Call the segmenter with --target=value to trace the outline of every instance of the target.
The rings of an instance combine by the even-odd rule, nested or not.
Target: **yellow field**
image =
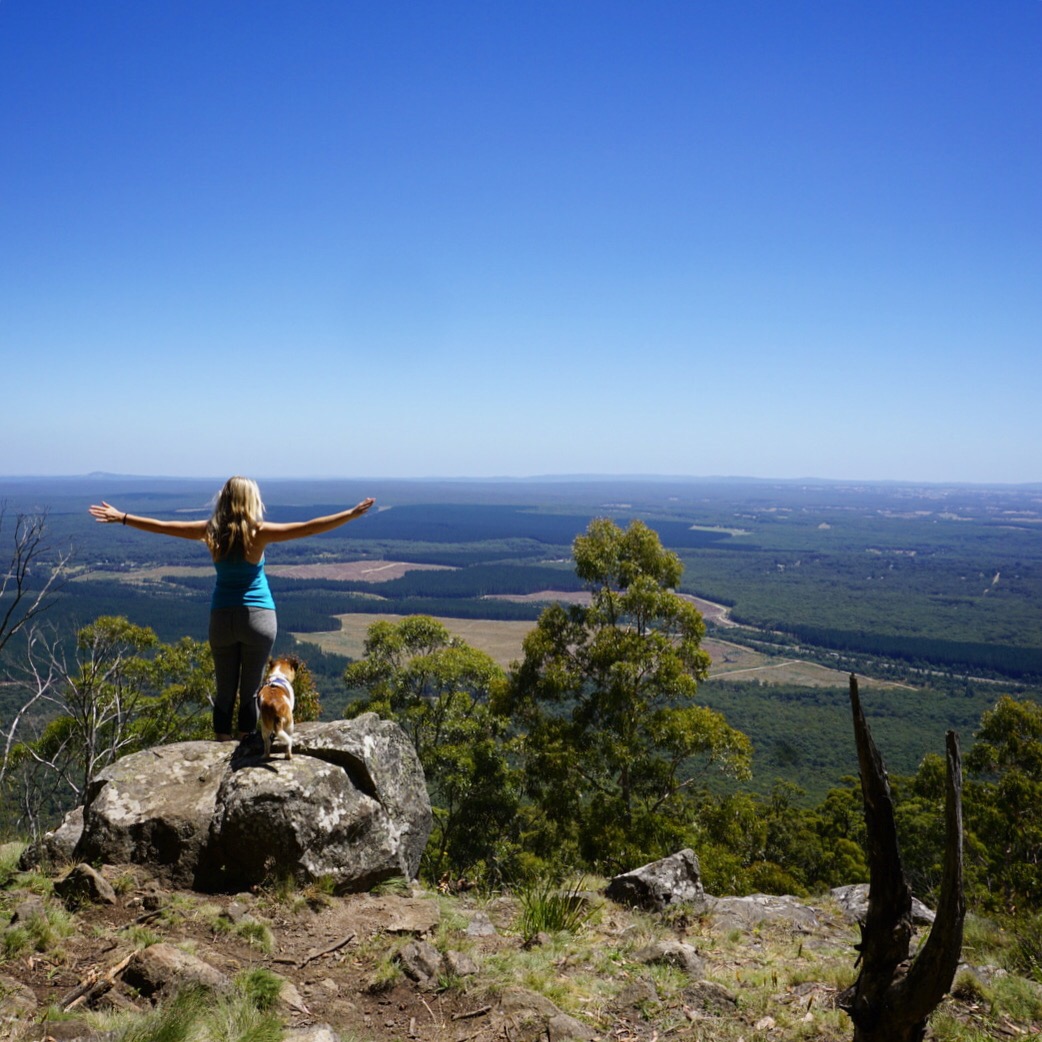
[[[521,657],[521,644],[524,637],[533,627],[534,623],[527,621],[468,620],[448,618],[438,618],[452,634],[460,637],[472,646],[484,651],[505,668]],[[292,634],[297,640],[318,645],[323,651],[349,656],[356,660],[364,655],[364,642],[369,625],[377,621],[400,622],[404,616],[391,614],[369,614],[354,613],[337,616],[342,628],[336,631]]]
[[[774,684],[788,684],[816,687],[846,687],[848,674],[800,660],[772,658],[742,646],[708,637],[702,645],[712,658],[711,678]],[[459,636],[472,646],[484,651],[505,668],[522,657],[522,639],[535,625],[528,621],[466,620],[442,617],[438,620],[453,634]],[[334,631],[292,634],[297,640],[316,645],[326,652],[344,655],[357,659],[363,657],[365,636],[370,625],[379,619],[398,623],[404,616],[397,615],[353,613],[337,616],[341,629]],[[884,682],[858,678],[862,686],[879,686]]]

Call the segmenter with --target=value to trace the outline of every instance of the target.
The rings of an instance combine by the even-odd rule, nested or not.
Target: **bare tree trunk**
[[[8,642],[19,630],[30,627],[35,619],[49,606],[55,593],[63,586],[67,573],[69,554],[59,553],[50,567],[49,573],[45,572],[43,562],[49,551],[45,541],[46,514],[33,515],[19,514],[15,519],[12,550],[6,565],[0,569],[0,654]],[[5,503],[0,502],[0,535],[7,519]],[[39,580],[35,581],[35,572],[40,572]]]
[[[947,732],[946,843],[941,892],[936,917],[929,936],[913,962],[909,963],[912,933],[911,892],[902,867],[897,839],[893,804],[884,764],[871,736],[861,708],[856,677],[850,676],[850,693],[865,812],[870,883],[869,904],[858,947],[861,970],[856,982],[839,997],[839,1004],[854,1022],[854,1042],[922,1042],[928,1017],[950,988],[960,958],[965,910],[962,869],[961,761],[956,733]]]

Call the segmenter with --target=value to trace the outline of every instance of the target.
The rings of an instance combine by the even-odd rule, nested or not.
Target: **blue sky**
[[[1041,481],[1042,338],[1042,2],[586,2],[495,2],[217,2],[1,0],[0,14],[0,345],[5,396],[0,421],[4,475],[108,472],[196,476],[473,477],[592,473],[1010,482]]]

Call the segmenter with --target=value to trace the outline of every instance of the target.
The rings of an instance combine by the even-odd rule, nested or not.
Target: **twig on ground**
[[[357,934],[352,933],[348,935],[321,950],[311,952],[306,956],[297,964],[299,969],[303,968],[311,962],[328,954],[334,952],[352,942]]]
[[[100,976],[95,969],[91,971],[84,982],[61,999],[59,1006],[62,1010],[67,1011],[88,1000],[106,992],[113,986],[115,978],[129,963],[134,953],[131,953]]]
[[[492,1005],[487,1005],[478,1009],[467,1012],[453,1014],[451,1019],[454,1021],[467,1020],[488,1014],[492,1010]]]

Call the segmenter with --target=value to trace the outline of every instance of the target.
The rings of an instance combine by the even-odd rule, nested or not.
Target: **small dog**
[[[260,730],[263,739],[265,758],[271,759],[271,745],[273,737],[286,742],[286,760],[292,759],[292,736],[294,728],[293,714],[295,698],[292,683],[301,664],[297,657],[282,657],[270,660],[268,676],[258,693]]]

